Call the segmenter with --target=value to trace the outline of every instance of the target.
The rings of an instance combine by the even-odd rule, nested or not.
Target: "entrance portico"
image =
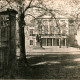
[[[67,44],[66,39],[67,38],[63,38],[62,40],[59,38],[42,38],[42,46],[66,46],[66,42]]]

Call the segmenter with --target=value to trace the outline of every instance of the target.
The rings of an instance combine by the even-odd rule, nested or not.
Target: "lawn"
[[[16,66],[16,70],[12,73],[14,73],[14,78],[21,79],[62,79],[60,80],[69,79],[67,80],[71,79],[69,80],[78,79],[80,78],[80,60],[79,62],[80,55],[76,54],[78,55],[62,54],[56,54],[52,55],[48,54],[50,55],[43,55],[33,56],[35,55],[31,56],[27,56],[28,61],[29,65],[30,66],[19,65],[18,63]],[[78,60],[78,61],[75,60],[79,59]],[[2,77],[5,78],[7,77]]]

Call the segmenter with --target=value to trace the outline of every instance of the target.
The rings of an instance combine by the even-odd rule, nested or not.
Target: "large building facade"
[[[49,17],[45,16],[47,17],[41,16],[43,17],[39,17],[34,21],[32,21],[32,24],[34,25],[27,26],[27,31],[25,28],[26,36],[26,43],[25,41],[26,45],[26,48],[33,48],[38,45],[37,44],[36,41],[37,43],[36,36],[39,35],[41,36],[42,43],[42,46],[45,48],[50,47],[57,46],[61,47],[59,46],[65,46],[66,48],[67,44],[67,36],[69,33],[69,22],[67,18],[55,18],[57,19]]]

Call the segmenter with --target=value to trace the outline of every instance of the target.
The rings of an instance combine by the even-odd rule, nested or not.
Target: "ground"
[[[73,80],[79,80],[80,78],[80,54],[47,54],[45,55],[38,55],[34,56],[34,55],[29,56],[28,54],[27,58],[29,63],[29,66],[17,66],[17,70],[15,76],[15,78],[20,79],[51,79],[66,80],[64,79]]]
[[[13,79],[11,78],[20,79],[47,79],[62,80],[66,80],[64,79],[71,80],[80,80],[80,49],[78,48],[71,48],[73,47],[67,48],[61,48],[57,47],[59,48],[42,49],[44,50],[40,49],[41,50],[37,49],[35,53],[35,49],[33,52],[34,53],[28,53],[26,56],[26,57],[28,61],[28,66],[26,66],[22,63],[18,63],[18,62],[19,61],[17,57],[17,61],[15,65],[15,71],[13,68],[13,76],[9,77],[6,74],[2,77],[0,78],[7,79],[5,78],[11,79],[9,78]]]
[[[80,52],[80,48],[69,47],[65,46],[61,46],[61,48],[58,46],[55,46],[51,47],[45,47],[37,49],[33,48],[28,49],[30,50],[27,49],[28,52],[25,54],[30,55],[39,55],[52,54],[58,54],[56,53],[61,54],[68,54],[72,53],[70,54],[75,54],[75,52],[79,53]]]

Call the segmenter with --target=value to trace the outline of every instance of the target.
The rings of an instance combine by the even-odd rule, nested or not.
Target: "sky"
[[[61,14],[61,12],[66,14],[66,13],[70,14],[74,14],[80,12],[80,11],[79,7],[80,9],[80,0],[42,0],[44,5],[48,6],[47,7],[52,9],[55,10],[55,9],[60,11]],[[26,5],[28,5],[26,4],[30,1],[29,0],[25,0],[26,2],[25,1]],[[34,0],[36,1],[38,0]],[[5,4],[4,2],[3,4]],[[2,0],[2,1],[3,1],[4,0]],[[40,1],[41,0],[39,0],[39,1]],[[78,9],[79,9],[79,10],[78,10]]]
[[[61,12],[62,10],[62,13],[74,14],[73,15],[76,13],[80,12],[80,10],[78,10],[80,7],[80,0],[44,0],[44,4],[53,9],[56,9],[60,11]]]
[[[44,0],[43,4],[47,6],[45,7],[51,8],[51,9],[60,11],[60,14],[64,14],[67,15],[65,14],[70,15],[75,15],[72,17],[76,16],[76,14],[80,13],[80,0]],[[76,38],[79,45],[80,45],[80,31],[78,31],[77,34]]]
[[[70,15],[74,15],[75,18],[76,14],[80,13],[80,0],[42,0],[44,5],[46,5],[46,7],[51,9],[54,10],[58,10],[59,14]],[[80,31],[78,35],[76,38],[78,39],[78,43],[80,44]],[[26,0],[26,4],[27,2],[28,1],[30,0]],[[5,4],[4,2],[3,4]]]

